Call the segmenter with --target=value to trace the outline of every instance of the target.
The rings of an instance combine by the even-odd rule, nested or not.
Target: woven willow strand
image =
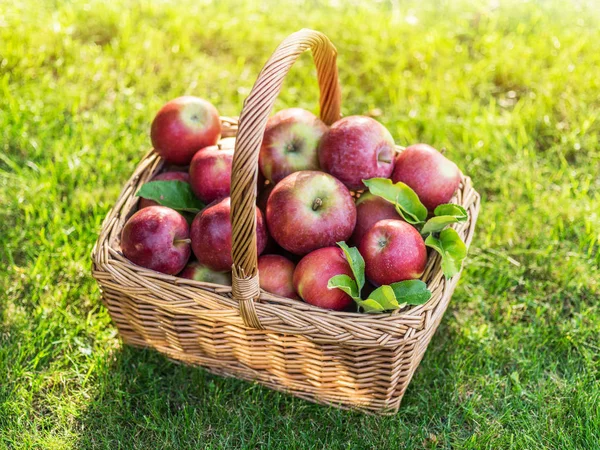
[[[234,297],[240,302],[240,313],[247,326],[262,329],[254,304],[259,292],[259,282],[257,268],[256,235],[256,222],[255,215],[258,157],[266,122],[281,88],[285,77],[296,60],[306,50],[311,49],[316,67],[320,91],[320,117],[328,126],[340,118],[340,91],[336,61],[337,53],[335,47],[323,33],[305,29],[291,35],[280,44],[263,68],[244,104],[240,119],[232,169],[231,194],[232,250],[233,265],[232,272]]]

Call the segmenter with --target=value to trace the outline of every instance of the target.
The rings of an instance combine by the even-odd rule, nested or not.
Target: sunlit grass
[[[0,2],[0,448],[279,448],[596,448],[600,439],[600,248],[600,11],[593,2],[508,2],[498,6],[485,2],[333,2],[327,7],[316,1],[274,2],[205,1],[161,2],[139,1],[40,2]],[[401,145],[421,141],[443,148],[472,179],[484,198],[477,233],[462,282],[396,417],[376,418],[319,407],[251,384],[210,376],[201,370],[177,366],[157,354],[122,347],[91,277],[89,256],[102,220],[134,167],[149,146],[148,125],[159,106],[172,97],[191,93],[211,100],[223,115],[237,115],[263,63],[282,37],[305,26],[326,32],[338,47],[344,115],[380,110],[380,118]],[[305,55],[289,75],[277,107],[297,105],[316,111],[317,87],[309,55]]]

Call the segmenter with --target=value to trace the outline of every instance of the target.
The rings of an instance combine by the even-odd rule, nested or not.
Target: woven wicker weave
[[[158,273],[135,265],[124,258],[120,250],[120,233],[125,222],[136,210],[138,199],[135,194],[142,185],[162,170],[164,162],[153,150],[145,156],[125,186],[116,204],[108,214],[93,252],[93,274],[100,286],[104,302],[124,341],[129,344],[153,348],[178,361],[201,366],[214,373],[260,382],[265,385],[315,402],[385,414],[396,412],[405,391],[449,302],[460,275],[448,280],[443,276],[438,255],[432,251],[423,278],[433,295],[426,304],[386,314],[373,315],[330,311],[260,291],[258,281],[254,215],[258,153],[265,124],[285,76],[297,57],[305,50],[312,49],[321,93],[321,119],[329,125],[340,117],[340,91],[337,78],[336,50],[324,34],[310,30],[303,30],[289,36],[276,50],[264,67],[244,105],[239,124],[235,118],[222,118],[223,138],[237,135],[232,178],[233,286],[229,287],[184,279]],[[468,177],[464,177],[453,201],[467,208],[470,220],[454,227],[469,246],[473,236],[480,200]]]

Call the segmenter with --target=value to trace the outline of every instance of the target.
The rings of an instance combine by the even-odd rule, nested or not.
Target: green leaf
[[[358,304],[366,313],[383,312],[385,311],[384,307],[377,302],[376,300],[372,299],[363,300],[359,299],[355,299],[355,300]]]
[[[391,180],[386,178],[373,178],[368,180],[363,180],[363,182],[369,189],[372,194],[383,198],[391,203],[395,204],[397,212],[409,223],[414,225],[418,225],[423,223],[427,217],[428,213],[426,207],[422,204],[417,195],[409,186],[401,182],[393,184]]]
[[[424,282],[420,280],[408,280],[394,283],[389,286],[393,289],[397,302],[402,305],[420,305],[426,303],[431,297],[431,293]]]
[[[436,207],[434,211],[434,216],[452,216],[457,218],[461,223],[466,221],[468,217],[466,210],[461,206],[457,204],[447,203],[449,204],[442,204]]]
[[[456,231],[451,228],[441,231],[438,238],[434,234],[430,234],[425,240],[426,245],[436,250],[442,257],[442,269],[446,277],[450,278],[460,271],[463,261],[467,254],[467,250],[466,246]]]
[[[365,283],[365,264],[364,260],[362,256],[356,247],[349,248],[345,242],[341,241],[336,244],[344,251],[347,260],[350,266],[355,278],[358,288],[358,295],[360,298],[360,293]]]
[[[185,211],[195,213],[199,212],[204,206],[202,203],[194,194],[189,183],[176,180],[171,180],[167,181],[152,181],[144,184],[137,193],[137,196],[156,201],[158,204],[180,211]]]
[[[383,285],[373,291],[369,296],[368,300],[372,300],[376,302],[385,310],[396,310],[399,306],[394,291],[391,286],[387,285]]]
[[[421,234],[424,236],[441,231],[453,223],[464,223],[468,217],[466,210],[462,206],[454,204],[444,204],[438,206],[433,213],[437,216],[433,217],[427,221],[421,230]]]
[[[336,288],[340,289],[344,292],[349,295],[354,299],[360,300],[357,285],[355,280],[345,274],[339,274],[341,275],[336,275],[329,279],[327,286],[330,289]]]

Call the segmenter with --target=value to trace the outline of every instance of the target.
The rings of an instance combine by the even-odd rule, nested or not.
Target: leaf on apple
[[[381,311],[392,310],[398,309],[399,305],[395,295],[394,291],[391,286],[387,285],[383,285],[376,289],[369,295],[368,302],[372,301],[376,303],[381,307]],[[367,310],[364,305],[365,312],[372,312]],[[370,302],[369,304],[371,307],[372,305]]]
[[[354,275],[358,289],[358,297],[360,298],[361,291],[364,286],[365,282],[365,264],[364,260],[362,256],[356,247],[351,248],[344,242],[343,241],[336,243],[343,251]]]
[[[327,287],[331,289],[338,288],[350,296],[365,313],[379,313],[402,308],[407,305],[421,305],[430,299],[431,293],[424,282],[420,280],[409,280],[381,286],[373,291],[366,300],[362,300],[360,292],[365,283],[365,277],[364,273],[365,265],[364,259],[356,247],[350,247],[344,242],[337,243],[344,252],[353,272],[355,279],[345,274],[336,275],[329,279]]]
[[[454,223],[464,223],[468,217],[466,210],[462,206],[455,204],[442,204],[437,207],[434,212],[435,216],[427,221],[421,230],[421,235],[426,236],[432,233],[440,232],[448,226]]]
[[[358,289],[356,281],[344,273],[339,275],[336,275],[329,279],[327,287],[330,289],[336,288],[340,289],[344,292],[352,297],[356,301],[361,299],[358,293]]]
[[[171,180],[167,181],[151,181],[144,184],[135,195],[141,197],[155,201],[161,205],[180,211],[195,213],[199,212],[205,206],[194,194],[189,183],[184,182],[177,180]]]
[[[450,278],[458,273],[467,254],[467,249],[465,244],[455,230],[451,228],[447,228],[440,232],[438,236],[431,234],[425,239],[425,244],[440,253],[442,260],[441,266],[444,274],[447,278]]]
[[[384,307],[375,300],[371,298],[367,299],[368,300],[355,299],[358,305],[362,308],[364,312],[369,313],[380,313],[385,311]]]
[[[426,283],[420,280],[407,280],[399,282],[393,283],[390,286],[400,307],[407,305],[420,305],[425,303],[430,299],[432,294],[427,287]]]
[[[391,179],[383,178],[374,178],[367,180],[362,180],[372,194],[383,198],[391,203],[395,204],[396,209],[399,215],[407,222],[413,225],[419,225],[425,222],[428,213],[426,207],[422,204],[417,195],[409,186],[402,182],[392,183]]]

